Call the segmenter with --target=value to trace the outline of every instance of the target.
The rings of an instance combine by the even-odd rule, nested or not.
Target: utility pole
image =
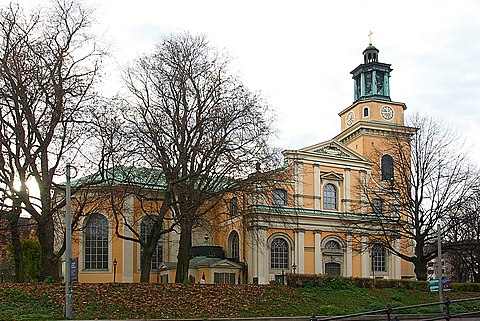
[[[65,317],[68,319],[72,319],[72,293],[71,272],[72,250],[71,233],[72,235],[71,224],[71,197],[70,174],[70,163],[66,163],[66,216],[65,220],[66,228],[66,263],[65,274],[65,288],[66,292],[65,296],[66,300],[65,309]]]

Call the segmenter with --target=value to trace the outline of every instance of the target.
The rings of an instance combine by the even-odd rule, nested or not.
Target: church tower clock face
[[[393,107],[391,107],[387,105],[382,106],[382,107],[380,112],[383,119],[388,120],[392,120],[394,116],[394,112],[392,108]]]
[[[354,117],[354,113],[355,112],[351,111],[346,115],[346,125],[349,126],[353,124],[355,116]]]

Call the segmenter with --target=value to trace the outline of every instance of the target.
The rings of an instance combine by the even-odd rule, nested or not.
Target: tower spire
[[[371,31],[370,30],[368,37],[369,35],[369,45],[372,46],[372,36],[373,32]]]

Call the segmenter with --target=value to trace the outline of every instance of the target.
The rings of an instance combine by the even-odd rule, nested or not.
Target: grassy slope
[[[369,310],[385,308],[388,303],[394,307],[437,301],[436,295],[420,291],[385,289],[361,289],[348,284],[332,283],[321,288],[293,288],[285,286],[269,286],[243,285],[233,286],[193,285],[187,286],[171,284],[167,285],[149,284],[75,284],[74,289],[74,317],[78,319],[175,318],[269,316],[331,315],[352,313]],[[0,284],[0,320],[28,320],[61,319],[64,299],[64,286],[57,284],[36,283],[23,285],[11,284]],[[452,299],[479,296],[479,293],[453,293],[449,294]],[[453,308],[457,311],[462,311],[474,309],[480,310],[480,302],[464,307]],[[437,312],[438,308],[425,308],[419,312]]]

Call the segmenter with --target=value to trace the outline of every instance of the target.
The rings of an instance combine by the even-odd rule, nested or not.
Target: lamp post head
[[[116,267],[117,266],[117,262],[116,257],[113,262],[114,267]]]

